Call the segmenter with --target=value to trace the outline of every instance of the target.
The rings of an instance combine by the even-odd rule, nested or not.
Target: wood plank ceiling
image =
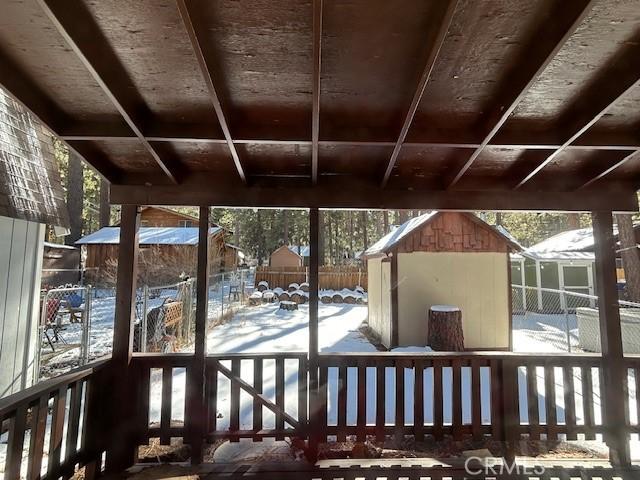
[[[172,0],[121,1],[87,0],[70,3],[65,0],[17,0],[0,3],[0,83],[110,182],[121,196],[143,185],[148,199],[170,198],[160,192],[173,192],[173,202],[202,203],[199,191],[215,189],[269,205],[277,201],[264,198],[269,189],[325,192],[308,201],[323,206],[350,184],[367,194],[352,206],[385,206],[385,199],[415,191],[443,199],[470,192],[489,192],[497,199],[523,198],[539,192],[557,195],[559,209],[570,208],[563,199],[573,195],[633,192],[640,186],[640,2],[636,0],[429,0],[313,0],[307,1],[257,0],[248,5],[240,1]]]

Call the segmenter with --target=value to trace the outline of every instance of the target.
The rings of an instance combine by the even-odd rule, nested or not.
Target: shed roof
[[[635,190],[640,184],[640,143],[637,136],[640,112],[640,12],[635,1],[489,0],[485,2],[442,0],[256,1],[249,10],[240,2],[155,0],[153,9],[145,2],[76,1],[73,8],[54,0],[19,0],[0,3],[0,83],[111,182],[112,203],[245,206],[457,209],[636,210]],[[574,195],[579,187],[590,194]]]
[[[388,253],[405,238],[423,227],[443,212],[433,211],[410,219],[384,236],[367,249],[362,256],[364,258]],[[481,223],[492,231],[496,235],[503,238],[514,250],[521,250],[521,246],[512,240],[513,236],[505,234],[506,230],[503,228],[499,229],[487,223],[476,215],[472,213],[464,212],[463,214],[467,216],[477,223]]]
[[[279,247],[272,252],[271,255],[273,255],[277,252],[284,250],[290,252],[290,253],[295,255],[300,258],[302,258],[302,255],[299,254],[289,246],[283,245]]]
[[[139,232],[139,245],[198,245],[198,227],[140,227]],[[105,227],[97,231],[80,239],[75,243],[78,245],[101,244],[110,244],[115,245],[119,244],[120,238],[120,227]],[[215,235],[223,230],[219,227],[212,227],[209,231],[210,235]]]

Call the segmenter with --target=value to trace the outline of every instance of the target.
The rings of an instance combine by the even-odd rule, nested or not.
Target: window
[[[179,226],[182,227],[193,227],[193,222],[189,220],[182,220],[179,222]]]

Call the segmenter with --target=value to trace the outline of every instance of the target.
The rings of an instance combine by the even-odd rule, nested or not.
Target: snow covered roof
[[[441,212],[433,211],[411,219],[396,228],[380,239],[364,252],[363,256],[364,258],[381,254],[386,253],[406,237],[423,226]],[[511,245],[517,249],[522,248],[504,228],[498,228],[488,224],[471,212],[466,215],[472,216],[477,221],[483,223],[497,234],[505,238]]]
[[[73,250],[77,249],[75,247],[67,245],[54,243],[48,242],[43,242],[44,247],[51,248],[66,249]]]
[[[562,232],[534,245],[526,250],[527,253],[536,253],[538,254],[556,252],[578,252],[588,250],[592,250],[594,246],[593,228],[584,228]],[[617,229],[614,228],[614,232],[617,236]]]
[[[363,255],[365,257],[386,253],[390,249],[397,244],[404,238],[425,224],[429,220],[436,215],[436,211],[412,218],[403,224],[399,226],[381,238],[365,251]]]
[[[309,257],[310,255],[310,247],[308,246],[289,246],[288,248],[295,253],[296,253],[303,257]]]
[[[140,227],[139,232],[139,243],[142,245],[198,245],[198,227]],[[120,236],[120,227],[105,227],[97,231],[80,239],[76,243],[77,245],[90,244],[119,244]],[[219,227],[213,227],[209,229],[209,234],[214,235],[223,230]]]

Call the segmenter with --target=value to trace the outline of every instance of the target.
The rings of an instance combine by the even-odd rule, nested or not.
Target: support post
[[[322,417],[319,413],[320,405],[318,387],[318,324],[319,250],[319,208],[311,208],[309,212],[310,231],[309,274],[309,344],[308,357],[309,379],[309,413],[308,417],[310,420],[308,433],[309,437],[309,457],[314,460],[317,458],[320,425],[317,420]]]
[[[132,320],[135,316],[135,305],[137,278],[138,250],[138,235],[140,220],[140,211],[137,205],[123,205],[121,213],[120,239],[118,257],[113,347],[110,381],[113,395],[111,430],[112,449],[107,456],[106,472],[120,472],[133,464],[136,456],[135,433],[131,419],[135,410],[135,393],[134,376],[130,370],[133,342]]]
[[[627,397],[627,374],[624,365],[617,285],[615,251],[615,243],[611,210],[592,212],[592,219],[595,243],[595,255],[600,333],[603,365],[603,407],[605,431],[605,441],[609,448],[611,463],[616,466],[629,466],[630,462],[629,442],[625,414],[625,401]]]
[[[390,272],[390,286],[391,290],[390,294],[391,304],[391,331],[390,348],[394,348],[399,346],[399,327],[398,304],[398,256],[397,252],[393,252],[391,257]]]
[[[199,218],[199,236],[198,245],[196,299],[195,339],[194,356],[187,380],[188,405],[187,418],[191,449],[191,464],[198,464],[202,462],[202,450],[203,440],[206,435],[206,406],[204,393],[206,353],[207,349],[206,342],[206,331],[208,312],[209,266],[209,207],[200,207]]]

